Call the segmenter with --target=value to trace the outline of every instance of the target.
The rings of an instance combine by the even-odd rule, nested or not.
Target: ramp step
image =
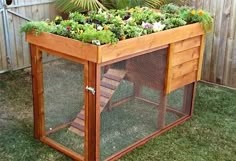
[[[74,122],[73,123],[72,121],[71,126],[80,130],[84,132],[84,126]]]
[[[71,126],[69,129],[70,131],[82,137],[84,137],[85,134],[84,131],[80,131],[80,130]]]
[[[126,75],[126,71],[121,70],[117,69],[109,69],[106,74],[104,74],[103,78],[101,81],[100,88],[101,86],[100,101],[100,112],[102,112],[110,100],[112,96],[122,80],[125,76]],[[79,135],[80,136],[84,136],[85,126],[84,127],[85,113],[85,107],[83,106],[82,110],[77,114],[77,118],[72,122],[70,127],[69,130]]]
[[[101,86],[102,86],[109,89],[114,90],[116,89],[116,86],[113,85],[103,81],[101,82]]]
[[[105,74],[104,77],[109,79],[114,80],[118,82],[119,82],[124,78],[120,77],[110,74]]]
[[[112,94],[104,91],[101,91],[100,95],[106,98],[111,98],[112,96]]]
[[[76,116],[82,120],[86,119],[84,118],[86,117],[82,114],[80,113]]]
[[[100,101],[100,105],[101,107],[105,107],[108,102],[104,102]]]

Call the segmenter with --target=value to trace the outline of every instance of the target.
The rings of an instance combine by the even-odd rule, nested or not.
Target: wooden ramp
[[[100,111],[101,113],[109,102],[116,90],[120,84],[120,83],[124,78],[126,74],[126,71],[122,70],[114,69],[110,69],[105,73],[107,74],[104,74],[100,84],[100,91],[101,89],[100,98]],[[80,111],[74,121],[72,122],[70,127],[69,130],[81,136],[84,136],[85,124],[85,112],[84,105],[81,111]]]

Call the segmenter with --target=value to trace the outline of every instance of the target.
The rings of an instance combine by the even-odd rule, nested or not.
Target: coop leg
[[[160,102],[159,106],[158,110],[159,108],[158,117],[157,128],[160,129],[161,129],[165,127],[165,118],[167,102],[167,95],[163,92],[165,91],[160,91]]]
[[[44,116],[43,97],[43,73],[42,58],[42,54],[40,50],[34,45],[30,45],[31,55],[32,74],[32,82],[33,88],[32,86],[33,94],[33,104],[34,122],[34,137],[37,139],[41,139],[44,135],[45,137],[44,120]]]
[[[100,140],[100,133],[99,129],[100,123],[100,110],[98,103],[97,105],[97,100],[98,100],[100,96],[91,92],[88,92],[86,96],[87,101],[87,106],[85,110],[85,161],[98,161],[99,159],[99,150],[100,144],[99,146]],[[97,89],[99,88],[98,86],[100,79],[100,67],[98,67],[96,63],[89,62],[88,65],[88,80],[85,81],[88,83],[88,86],[93,87]]]
[[[182,112],[187,115],[191,114],[190,113],[190,110],[192,102],[193,90],[193,84],[189,84],[188,86],[187,84],[184,88],[183,104]]]
[[[139,84],[135,82],[134,83],[134,94],[133,92],[134,97],[139,97],[140,96],[141,88],[140,84]]]

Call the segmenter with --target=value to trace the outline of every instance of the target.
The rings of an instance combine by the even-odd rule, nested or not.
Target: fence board
[[[212,82],[234,87],[236,87],[236,0],[193,0],[192,3],[197,8],[202,8],[209,11],[215,19],[214,32],[207,35],[206,42],[205,57],[203,67],[202,79]],[[28,45],[25,41],[24,35],[20,35],[19,32],[20,25],[27,21],[9,13],[9,21],[10,37],[11,43],[13,68],[16,69],[25,67],[30,65]],[[23,7],[9,9],[12,11],[18,12],[20,15],[36,20],[44,20],[48,18],[51,19],[55,17],[57,13],[52,3],[47,4],[38,5]],[[7,65],[6,54],[3,35],[1,33],[0,38],[0,71],[7,69]],[[14,3],[16,5],[22,4],[26,4],[38,2],[45,2],[48,0],[15,0]],[[3,33],[2,17],[0,12],[0,32]],[[48,59],[52,59],[49,56]]]
[[[222,84],[227,86],[236,87],[236,28],[236,0],[193,0],[193,5],[194,3],[196,8],[202,8],[209,11],[213,16],[215,20],[214,29],[213,33],[209,34],[206,39],[205,60],[204,58],[203,68],[202,79],[208,81],[215,83]]]
[[[7,60],[6,56],[5,45],[4,40],[5,42],[3,35],[4,34],[0,34],[0,71],[2,70],[6,70],[7,68]],[[0,33],[4,33],[3,30],[3,25],[0,23]],[[1,23],[2,21],[2,13],[0,13],[0,21]]]
[[[24,34],[20,34],[20,26],[26,22],[26,20],[8,12],[9,27],[10,39],[11,43],[10,45],[12,50],[11,57],[12,65],[13,69],[17,69],[26,67],[30,66],[30,62],[29,47],[27,43],[25,41],[25,36]],[[9,10],[17,13],[24,17],[26,17],[33,20],[46,20],[47,18],[51,19],[54,18],[57,13],[52,3],[47,3],[49,4],[42,4],[27,6],[12,8],[9,9]],[[4,41],[3,35],[0,35],[0,47],[0,72],[7,69],[7,65],[5,60],[6,58],[6,53],[4,47]],[[31,3],[42,2],[48,2],[48,0],[14,0],[12,5],[33,4]],[[1,33],[3,33],[2,28],[2,17],[0,17],[0,29]],[[48,57],[48,58],[44,60],[49,60],[52,58]]]

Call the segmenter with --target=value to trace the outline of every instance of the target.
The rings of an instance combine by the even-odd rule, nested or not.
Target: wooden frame
[[[192,115],[194,98],[196,87],[196,83],[201,77],[201,69],[204,50],[205,40],[204,31],[200,23],[189,25],[168,30],[140,37],[125,40],[112,45],[106,45],[98,46],[47,33],[43,33],[38,36],[31,34],[27,34],[26,40],[30,43],[32,71],[34,111],[34,137],[67,155],[75,160],[84,161],[100,161],[100,155],[100,75],[102,66],[152,52],[164,48],[168,48],[168,54],[165,83],[165,87],[163,91],[163,98],[166,98],[169,93],[185,85],[184,94],[193,96],[191,100],[184,98],[185,106],[182,112],[175,111],[166,105],[166,99],[160,102],[161,111],[159,115],[160,130],[149,136],[139,141],[106,159],[107,160],[113,160],[117,159],[128,152],[145,143],[152,138],[159,135],[173,127],[189,119]],[[42,51],[49,53],[74,62],[80,63],[84,65],[84,90],[86,86],[93,87],[96,91],[95,95],[85,90],[85,147],[84,156],[80,155],[69,149],[55,142],[47,137],[44,127],[43,86]],[[165,127],[164,115],[167,110],[184,116],[175,122]],[[116,106],[127,101],[128,99],[112,105],[110,106]],[[191,111],[187,111],[187,106],[191,107]],[[136,98],[147,101],[135,95]],[[69,125],[65,124],[57,129]]]

